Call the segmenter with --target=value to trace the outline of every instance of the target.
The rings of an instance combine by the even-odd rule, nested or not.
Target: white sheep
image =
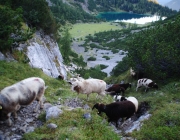
[[[71,88],[72,91],[76,91],[79,95],[79,93],[86,94],[87,96],[87,100],[89,100],[89,95],[92,93],[97,93],[98,95],[96,96],[96,100],[97,99],[99,95],[104,96],[105,96],[106,82],[102,80],[98,79],[85,79],[87,80],[77,81],[73,82]]]

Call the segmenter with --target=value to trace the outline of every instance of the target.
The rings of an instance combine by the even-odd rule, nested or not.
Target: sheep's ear
[[[68,83],[71,85],[72,85],[72,82],[69,81]]]
[[[0,109],[1,111],[2,107],[0,104]]]

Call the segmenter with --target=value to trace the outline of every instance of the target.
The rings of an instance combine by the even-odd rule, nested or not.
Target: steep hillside
[[[179,11],[180,9],[180,0],[171,0],[171,1],[165,4],[165,6],[169,7],[171,9]]]
[[[164,7],[158,4],[158,2],[153,0],[149,1],[145,0],[138,0],[134,1],[132,0],[126,1],[122,0],[110,1],[106,0],[102,1],[97,1],[89,0],[87,5],[89,10],[92,11],[102,12],[107,11],[124,11],[131,12],[129,11],[136,13],[143,14],[147,13],[148,14],[153,14],[157,13],[162,16],[169,16],[174,14],[177,12],[171,10],[166,7]],[[86,3],[80,0],[75,0],[79,2]]]

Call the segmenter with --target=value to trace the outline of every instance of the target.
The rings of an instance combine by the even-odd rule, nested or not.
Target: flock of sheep
[[[77,92],[77,93],[86,94],[87,96],[87,100],[89,100],[89,95],[92,93],[97,93],[96,100],[99,95],[104,96],[107,94],[114,96],[115,102],[108,104],[105,105],[105,104],[96,103],[93,107],[92,109],[96,108],[98,111],[99,116],[103,111],[107,116],[108,118],[108,122],[115,122],[116,124],[116,128],[118,125],[118,121],[121,117],[122,121],[124,118],[128,119],[136,113],[138,109],[138,100],[134,97],[127,97],[129,98],[124,97],[124,93],[127,88],[131,88],[131,83],[127,83],[115,84],[108,88],[105,81],[98,79],[82,79],[84,78],[78,76],[77,78],[70,78],[69,84],[70,82],[71,86],[71,90]],[[154,88],[158,89],[158,88],[157,84],[152,81],[151,79],[144,78],[138,80],[137,83],[136,92],[140,87],[144,86],[145,88],[145,92],[146,92],[148,88]],[[121,92],[123,96],[118,95],[120,94]]]
[[[114,96],[115,102],[108,104],[102,104],[96,103],[93,107],[92,109],[96,108],[98,110],[98,114],[102,114],[100,113],[103,112],[107,115],[108,119],[108,122],[115,122],[117,127],[117,123],[120,118],[126,118],[126,120],[132,116],[138,109],[138,100],[134,97],[127,97],[129,98],[124,97],[124,92],[128,87],[131,88],[131,83],[126,83],[112,85],[111,87],[107,88],[106,82],[102,80],[90,78],[91,79],[82,79],[84,78],[77,76],[79,77],[74,78],[70,78],[71,89],[79,94],[79,93],[86,94],[87,96],[87,100],[89,100],[89,95],[92,93],[97,93],[96,99],[100,96],[104,96],[108,94]],[[6,119],[9,126],[13,125],[12,124],[12,120],[10,118],[12,113],[13,113],[15,118],[17,118],[17,112],[20,108],[22,106],[31,104],[34,100],[35,100],[39,101],[34,111],[36,112],[40,104],[40,108],[43,108],[43,103],[42,98],[44,94],[46,88],[44,80],[38,77],[30,77],[12,85],[4,88],[4,89],[0,91],[0,121],[6,121]],[[146,92],[148,88],[158,88],[157,84],[153,82],[153,81],[149,79],[144,78],[138,80],[136,90],[137,91],[139,87],[144,86],[146,87]],[[122,92],[122,96],[118,95]]]

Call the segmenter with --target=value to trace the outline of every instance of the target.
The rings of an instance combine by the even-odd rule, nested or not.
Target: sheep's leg
[[[79,94],[78,92],[76,99],[75,97],[75,101],[77,101],[79,96]]]
[[[96,101],[99,97],[99,94],[96,95]]]
[[[39,100],[36,104],[36,108],[35,106],[34,112],[37,112],[40,102]]]
[[[44,105],[43,104],[42,98],[40,101],[40,109],[43,109]]]
[[[41,98],[37,100],[36,106],[34,110],[34,112],[38,112],[37,111],[39,107],[40,104],[40,109],[44,108],[43,107],[43,103],[42,96]]]
[[[18,117],[17,116],[17,112],[20,108],[22,106],[18,105],[15,107],[15,111],[13,112],[14,114],[14,118],[17,119]]]
[[[116,96],[115,100],[117,100],[118,93],[116,91]]]
[[[43,108],[43,101],[42,97],[44,94],[46,87],[44,88],[45,87],[41,87],[39,90],[38,94],[37,92],[37,97],[35,97],[38,102],[34,110],[34,112],[38,112],[37,111],[39,107],[39,104],[41,109]]]
[[[7,114],[8,120],[7,119],[8,126],[10,126],[12,125],[12,120],[10,119],[11,113],[9,113]]]
[[[40,109],[43,109],[44,106],[43,101],[43,96],[41,96],[40,100],[39,98]]]
[[[89,94],[87,94],[87,101],[89,101]]]
[[[136,90],[137,93],[139,87],[137,85]]]
[[[145,92],[149,91],[148,90],[148,88],[146,86]]]
[[[122,91],[122,96],[124,96],[124,92],[122,90],[121,93]]]

